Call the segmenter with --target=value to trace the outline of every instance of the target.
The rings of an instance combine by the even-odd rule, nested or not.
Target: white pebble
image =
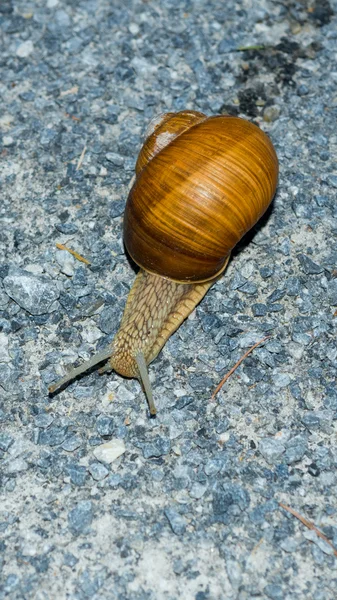
[[[3,139],[3,144],[5,147],[8,146],[12,145],[14,141],[14,139],[10,136],[4,136]]]
[[[33,42],[30,40],[28,40],[19,45],[19,46],[16,51],[16,55],[21,58],[25,58],[27,57],[33,52],[34,48]]]
[[[56,259],[58,264],[59,264],[61,272],[68,276],[73,276],[74,272],[75,261],[74,258],[68,251],[64,250],[58,250],[56,254]]]
[[[93,452],[93,453],[97,460],[110,464],[113,462],[123,454],[124,454],[126,449],[123,440],[118,439],[113,439],[106,443],[96,447]]]

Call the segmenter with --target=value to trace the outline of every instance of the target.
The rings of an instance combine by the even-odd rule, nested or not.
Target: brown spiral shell
[[[126,247],[133,260],[146,271],[180,282],[199,282],[211,280],[221,272],[232,249],[242,237],[259,219],[267,209],[275,193],[278,176],[278,160],[273,146],[267,135],[255,125],[243,119],[230,116],[207,117],[193,110],[165,115],[146,141],[139,155],[136,168],[136,179],[128,197],[124,219],[124,238]]]

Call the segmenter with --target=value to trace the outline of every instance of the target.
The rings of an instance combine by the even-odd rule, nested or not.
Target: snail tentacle
[[[64,385],[70,381],[74,379],[79,375],[85,372],[94,366],[110,358],[113,352],[113,348],[114,347],[110,346],[105,349],[97,353],[90,359],[79,366],[71,369],[66,375],[48,387],[49,393],[53,393]]]

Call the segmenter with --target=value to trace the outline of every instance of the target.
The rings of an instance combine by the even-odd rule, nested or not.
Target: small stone
[[[0,449],[6,452],[13,443],[14,442],[14,438],[8,434],[4,432],[2,433],[0,433]]]
[[[33,42],[31,40],[27,40],[19,45],[16,51],[16,55],[20,58],[25,58],[27,57],[33,52],[34,48]]]
[[[236,590],[240,587],[242,580],[242,570],[240,565],[238,561],[228,558],[230,559],[226,559],[226,568],[229,580],[233,588]]]
[[[55,225],[55,226],[58,231],[63,234],[70,235],[77,233],[78,229],[78,228],[75,224],[71,223],[59,223]],[[68,251],[62,251],[62,250],[59,252],[66,252],[71,256]]]
[[[82,501],[77,504],[78,505],[69,512],[68,517],[69,528],[74,535],[79,535],[86,532],[89,529],[93,519],[93,507],[91,501]]]
[[[116,166],[122,166],[124,163],[125,158],[116,153],[110,152],[106,154],[106,159],[110,162]]]
[[[94,462],[89,465],[88,469],[94,480],[99,481],[101,481],[107,477],[109,473],[109,471],[104,465],[99,462]]]
[[[173,508],[169,508],[165,509],[164,513],[168,520],[172,530],[176,535],[181,535],[185,532],[187,524],[186,519],[181,515]]]
[[[330,185],[335,188],[337,188],[337,175],[333,175],[329,174],[327,178],[329,185]]]
[[[59,292],[53,281],[42,277],[35,276],[27,271],[20,269],[14,268],[9,271],[8,275],[3,281],[6,293],[20,306],[33,315],[40,315],[48,312],[53,302],[59,298]]]
[[[286,444],[286,451],[284,457],[284,461],[288,464],[292,464],[301,460],[305,453],[307,449],[307,443],[308,445],[307,439],[303,436],[299,435],[290,439]]]
[[[76,436],[72,436],[67,439],[62,443],[62,447],[65,451],[72,452],[77,449],[81,446],[82,442],[81,438]]]
[[[301,420],[304,425],[309,429],[318,429],[320,426],[320,421],[319,417],[314,413],[316,412],[308,412],[303,416]]]
[[[54,446],[59,445],[63,443],[65,439],[67,431],[67,427],[62,427],[56,426],[45,430],[40,431],[39,434],[37,443],[40,445],[45,445]]]
[[[94,455],[97,460],[109,464],[113,462],[123,454],[124,454],[126,450],[125,445],[123,440],[115,438],[117,439],[113,439],[106,443],[98,446],[92,451]]]
[[[191,497],[195,499],[199,499],[203,496],[207,489],[207,485],[199,483],[200,482],[195,482],[192,486],[190,491],[189,493]]]
[[[58,250],[56,253],[56,260],[60,267],[60,271],[66,275],[71,277],[74,275],[75,261],[74,257],[68,252],[65,250]]]
[[[276,584],[269,584],[265,586],[263,591],[270,600],[283,600],[284,598],[283,590],[282,590],[281,586],[280,586]]]
[[[14,591],[18,586],[20,581],[18,576],[17,575],[13,573],[9,573],[6,578],[3,585],[5,586],[3,588],[6,594],[6,595]]]
[[[96,428],[98,433],[102,436],[111,436],[114,430],[114,422],[112,418],[104,415],[100,415],[97,419],[96,424]]]
[[[159,436],[151,442],[144,444],[142,448],[144,458],[160,457],[169,453],[171,446],[170,440]]]
[[[286,373],[277,373],[272,376],[272,377],[274,385],[278,388],[284,388],[288,386],[291,381],[291,377]]]
[[[275,464],[281,456],[286,450],[285,446],[279,441],[273,438],[265,438],[260,440],[259,445],[259,449],[261,453],[265,459],[269,464]]]
[[[123,213],[125,209],[125,202],[122,200],[116,200],[112,202],[111,202],[109,206],[109,215],[111,218],[115,218],[121,216]]]
[[[36,416],[34,420],[35,426],[36,426],[43,429],[49,427],[54,420],[54,419],[53,415],[46,413],[41,413]]]
[[[235,484],[227,483],[223,485],[224,490],[218,490],[213,493],[213,498],[212,505],[214,514],[218,516],[227,514],[230,510],[236,514],[247,509],[250,503],[250,497],[247,491],[243,488]]]
[[[4,136],[2,142],[3,140],[3,146],[6,147],[12,146],[14,144],[14,140],[12,136]]]
[[[319,274],[323,272],[325,268],[317,264],[309,257],[303,254],[299,254],[297,257],[303,269],[306,274]]]
[[[264,109],[263,116],[264,121],[268,122],[272,122],[278,119],[278,118],[280,114],[280,108],[276,105],[272,105],[274,106],[269,106]]]
[[[287,537],[280,542],[280,545],[283,550],[288,553],[291,553],[296,551],[298,547],[298,543],[294,538],[288,537]]]
[[[333,556],[334,554],[334,548],[325,540],[318,536],[316,532],[314,530],[310,530],[308,531],[304,531],[303,534],[304,537],[312,542],[319,547],[321,551],[327,555]]]
[[[63,557],[64,565],[68,566],[68,567],[72,568],[77,564],[78,560],[72,553],[68,552],[66,552]]]
[[[254,303],[256,304],[252,304],[251,308],[254,316],[265,316],[267,313],[267,307],[265,304],[259,303]]]
[[[88,475],[86,467],[76,464],[72,463],[68,465],[67,466],[65,470],[66,475],[70,477],[70,482],[79,487],[84,485],[87,479]]]
[[[6,471],[9,474],[14,474],[28,470],[29,466],[27,462],[22,458],[17,458],[15,459],[10,461],[7,466]]]
[[[328,297],[330,306],[337,306],[337,277],[336,279],[332,279],[328,284]]]

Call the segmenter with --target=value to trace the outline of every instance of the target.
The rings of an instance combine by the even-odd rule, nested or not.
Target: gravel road
[[[337,388],[336,384],[337,264],[337,126],[337,0],[284,1],[224,0],[0,0],[0,217],[0,600],[336,600],[337,581]],[[212,114],[230,113],[255,121],[273,140],[280,162],[280,181],[271,209],[234,252],[227,270],[149,368],[159,415],[151,420],[139,383],[113,374],[100,376],[95,369],[51,397],[47,385],[113,340],[135,272],[124,252],[122,238],[123,209],[138,152],[149,120],[160,113],[188,108]],[[249,347],[266,336],[271,336],[245,359],[212,402],[210,396],[217,384]],[[315,525],[322,537],[283,507],[281,503]]]

